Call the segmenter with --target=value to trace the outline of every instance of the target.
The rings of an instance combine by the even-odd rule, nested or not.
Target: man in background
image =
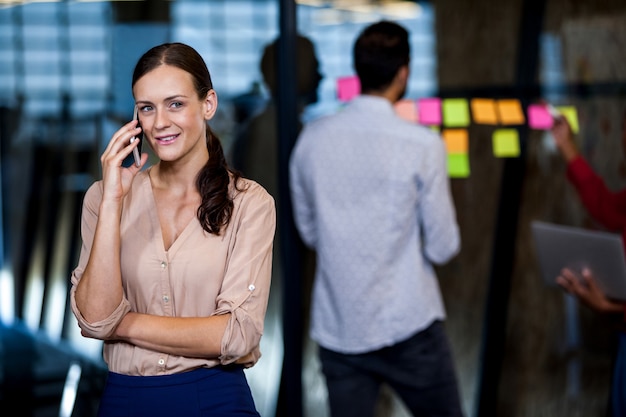
[[[403,120],[395,114],[393,105],[405,95],[409,73],[410,50],[407,31],[396,23],[381,21],[368,27],[358,36],[353,51],[354,67],[361,83],[361,94],[338,113],[309,122],[300,134],[290,161],[290,182],[296,225],[305,244],[315,250],[317,258],[311,317],[311,337],[319,344],[319,354],[328,389],[332,417],[364,417],[373,416],[381,383],[388,382],[414,416],[462,416],[454,363],[444,327],[445,310],[433,264],[444,264],[460,250],[460,237],[447,174],[445,147],[439,136],[427,129]]]

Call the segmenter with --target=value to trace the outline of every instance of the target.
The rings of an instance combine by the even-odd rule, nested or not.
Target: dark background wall
[[[466,179],[452,179],[452,186],[463,237],[463,250],[457,259],[439,270],[449,315],[448,322],[468,408],[474,413],[480,407],[481,379],[486,361],[497,376],[486,382],[497,382],[497,386],[483,402],[493,403],[484,409],[503,416],[598,416],[606,413],[615,336],[615,323],[576,305],[558,289],[545,286],[540,276],[530,232],[530,221],[537,220],[594,228],[599,226],[588,218],[574,191],[565,178],[565,165],[554,149],[550,137],[539,131],[520,132],[527,147],[520,163],[494,158],[491,148],[492,126],[471,126],[470,131],[471,176]],[[622,1],[556,1],[537,2],[480,0],[468,2],[442,0],[434,2],[436,8],[439,81],[442,94],[473,97],[513,97],[533,102],[542,94],[539,72],[546,58],[540,56],[539,41],[534,35],[553,35],[562,42],[565,87],[555,96],[560,103],[577,106],[581,129],[577,139],[584,154],[612,188],[626,185],[621,138],[621,126],[625,105],[626,66],[616,51],[626,52],[624,32],[626,25],[626,4]],[[575,34],[585,32],[599,40],[586,62],[575,55],[577,48],[589,49],[589,45],[577,45]],[[507,241],[513,241],[511,273],[500,267],[494,255],[506,256]],[[511,214],[500,228],[507,231],[504,236],[497,237],[497,223],[503,209]],[[503,348],[482,358],[485,339]],[[535,71],[525,68],[535,53],[538,59]],[[503,299],[508,299],[508,304],[487,310]],[[576,331],[568,333],[566,325],[573,325]],[[616,68],[609,75],[601,68]]]

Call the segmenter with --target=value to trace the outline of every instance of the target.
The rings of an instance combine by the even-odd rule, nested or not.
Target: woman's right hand
[[[110,199],[121,201],[129,190],[134,177],[142,168],[148,159],[148,155],[144,153],[141,154],[141,163],[139,167],[134,164],[127,168],[123,167],[122,163],[125,158],[132,153],[133,149],[139,145],[138,139],[130,144],[130,139],[139,135],[141,131],[137,121],[134,120],[127,123],[114,133],[100,159],[101,160],[104,190],[103,199]]]

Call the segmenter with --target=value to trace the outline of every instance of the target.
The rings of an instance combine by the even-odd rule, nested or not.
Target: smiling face
[[[133,88],[133,93],[139,112],[139,118],[145,137],[157,157],[162,161],[168,163],[183,163],[189,161],[197,161],[202,167],[208,158],[208,152],[206,146],[206,121],[213,117],[217,108],[217,97],[214,90],[210,90],[205,97],[199,98],[195,89],[192,76],[187,72],[171,65],[161,65],[148,72],[136,81]]]

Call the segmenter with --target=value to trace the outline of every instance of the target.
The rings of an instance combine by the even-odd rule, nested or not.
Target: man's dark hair
[[[381,21],[365,28],[356,40],[353,51],[353,58],[354,68],[360,80],[361,86],[361,92],[379,91],[389,86],[391,82],[401,67],[409,64],[410,54],[408,31],[396,23],[388,21]]]

